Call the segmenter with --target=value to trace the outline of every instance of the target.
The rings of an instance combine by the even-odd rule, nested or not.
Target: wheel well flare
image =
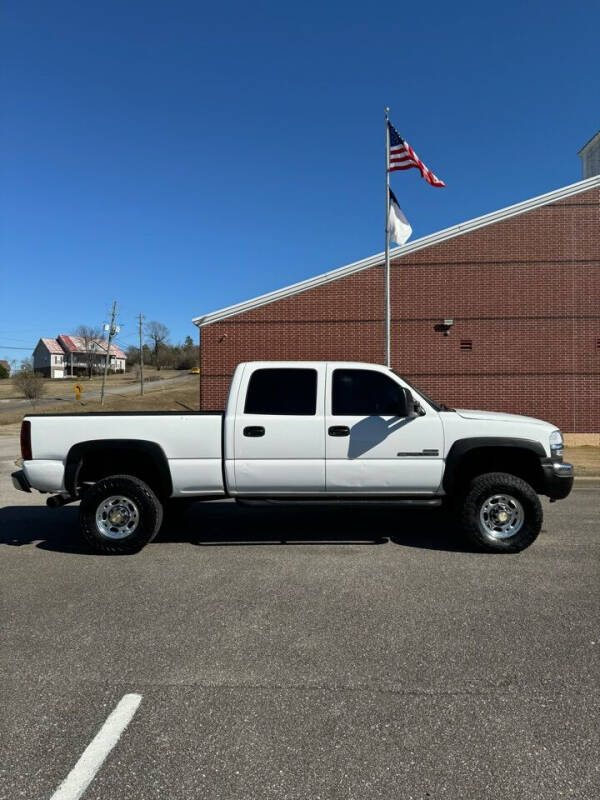
[[[101,440],[81,443],[73,447],[68,454],[65,471],[65,486],[74,494],[79,494],[80,487],[86,483],[94,483],[101,479],[117,474],[131,475],[145,482],[159,497],[169,497],[172,493],[172,482],[167,458],[161,447],[155,443],[137,440]]]
[[[463,490],[473,478],[484,473],[497,472],[504,472],[520,478],[526,482],[538,493],[543,489],[543,472],[539,454],[527,447],[511,446],[491,446],[473,447],[456,458],[447,460],[447,467],[443,486],[448,493]]]

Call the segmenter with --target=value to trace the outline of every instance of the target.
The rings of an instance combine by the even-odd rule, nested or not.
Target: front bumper
[[[31,493],[31,487],[23,470],[19,470],[11,474],[12,481],[13,485],[17,490]]]
[[[563,499],[568,496],[572,489],[574,478],[574,469],[572,464],[564,462],[553,461],[549,459],[542,463],[543,479],[543,485],[541,493],[553,500]]]

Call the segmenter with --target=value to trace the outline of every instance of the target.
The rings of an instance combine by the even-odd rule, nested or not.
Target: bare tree
[[[155,364],[157,370],[160,370],[160,353],[161,347],[168,339],[170,333],[167,326],[157,321],[150,321],[145,326],[145,333],[147,338],[151,341],[154,354]]]
[[[35,372],[28,364],[25,367],[14,374],[13,383],[16,389],[22,393],[24,397],[30,401],[34,407],[43,394],[45,386],[43,376]]]
[[[76,330],[74,335],[82,339],[85,351],[84,356],[87,366],[88,379],[92,379],[93,368],[96,362],[97,351],[91,346],[101,338],[101,331],[99,327],[80,325]]]

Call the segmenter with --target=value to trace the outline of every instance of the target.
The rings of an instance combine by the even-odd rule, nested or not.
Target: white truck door
[[[235,420],[234,449],[235,494],[265,494],[269,495],[316,494],[325,493],[325,449],[324,402],[326,371],[325,364],[296,362],[292,365],[288,362],[279,366],[274,364],[256,365],[246,369],[241,383]]]
[[[397,377],[384,368],[352,367],[330,364],[327,370],[326,409],[326,489],[328,493],[377,494],[427,494],[435,492],[439,487],[443,472],[443,430],[439,414],[428,407],[424,416],[403,418],[394,415],[399,406],[399,390],[402,385]]]

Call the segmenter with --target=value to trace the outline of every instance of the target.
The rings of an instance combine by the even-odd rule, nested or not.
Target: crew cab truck
[[[386,367],[361,362],[245,362],[235,368],[225,412],[150,412],[30,415],[23,420],[21,435],[23,469],[13,474],[15,488],[50,493],[49,507],[80,500],[80,530],[91,546],[100,553],[133,553],[152,540],[161,527],[164,509],[182,497],[195,501],[232,498],[238,501],[301,502],[343,501],[386,502],[409,506],[448,506],[463,532],[478,546],[489,551],[514,552],[528,547],[536,538],[542,526],[542,508],[538,494],[556,500],[567,497],[573,485],[573,466],[563,462],[563,438],[556,426],[537,419],[503,413],[454,409],[438,404]]]

